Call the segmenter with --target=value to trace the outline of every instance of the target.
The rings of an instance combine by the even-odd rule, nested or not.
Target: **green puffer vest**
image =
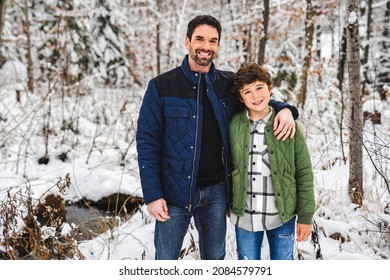
[[[309,152],[301,129],[296,122],[296,132],[293,139],[288,138],[284,141],[280,140],[276,140],[273,130],[274,112],[265,127],[265,133],[268,149],[271,173],[277,206],[281,220],[284,224],[296,215],[298,216],[297,223],[304,224],[311,224],[313,215],[315,211],[315,204],[312,166]],[[238,216],[242,216],[245,209],[248,184],[248,172],[250,129],[250,122],[244,110],[232,118],[229,128],[229,133],[231,145],[232,163],[233,196],[230,205],[231,212]]]

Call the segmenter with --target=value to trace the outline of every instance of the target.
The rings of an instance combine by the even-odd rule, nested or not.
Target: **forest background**
[[[326,246],[348,254],[347,258],[357,253],[372,259],[389,259],[390,233],[390,171],[390,111],[389,106],[390,84],[390,1],[382,0],[297,1],[213,0],[208,1],[140,0],[46,0],[1,0],[0,81],[0,213],[2,231],[0,249],[3,258],[17,259],[22,258],[85,258],[89,259],[112,258],[153,259],[153,242],[141,242],[140,237],[128,232],[139,244],[120,255],[118,241],[125,230],[134,227],[145,235],[152,236],[153,222],[142,203],[142,192],[139,184],[135,137],[137,114],[148,80],[180,64],[186,52],[184,41],[188,21],[198,14],[211,14],[220,20],[223,28],[219,53],[215,63],[218,69],[236,71],[243,63],[251,61],[266,65],[273,76],[275,87],[274,98],[296,105],[300,113],[299,121],[305,131],[316,176],[316,197],[317,205],[315,230],[310,241],[296,252],[303,258],[322,259]],[[59,210],[38,210],[50,192],[62,197],[66,204],[82,201],[92,204],[105,197],[127,195],[126,201],[135,198],[136,210],[132,209],[131,219],[122,220],[116,216],[124,207],[115,208],[114,218],[104,227],[102,235],[81,241],[68,233],[77,231],[78,225],[52,219],[44,225],[36,216],[39,211],[50,211],[49,217]],[[182,258],[197,258],[196,233],[190,228]],[[234,244],[227,255],[234,260]],[[32,244],[20,245],[21,240],[33,240]],[[324,258],[332,258],[332,252]]]

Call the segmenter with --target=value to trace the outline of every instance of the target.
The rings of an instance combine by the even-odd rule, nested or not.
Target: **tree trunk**
[[[368,0],[366,6],[367,4],[367,8],[366,33],[366,39],[368,43],[365,45],[364,49],[364,53],[362,61],[362,65],[364,69],[364,76],[362,92],[363,94],[367,94],[365,89],[367,84],[372,82],[369,77],[369,73],[368,75],[369,70],[368,61],[370,42],[372,30],[372,0]]]
[[[161,32],[160,28],[161,22],[161,18],[159,18],[157,23],[156,30],[156,49],[157,69],[157,75],[159,75],[162,73],[161,64],[161,47],[160,32]],[[161,9],[161,4],[160,0],[157,0],[157,5],[159,12]]]
[[[346,36],[346,27],[344,27],[342,33],[341,44],[339,52],[339,60],[337,78],[339,82],[338,87],[340,91],[341,95],[341,104],[340,125],[340,138],[342,157],[345,164],[347,160],[347,156],[345,156],[344,147],[343,132],[344,120],[346,105],[345,106],[344,89],[344,78],[346,59],[346,51],[347,47]]]
[[[381,49],[381,53],[384,54],[379,60],[380,68],[377,78],[376,87],[379,92],[381,100],[386,100],[388,96],[388,90],[385,89],[385,85],[390,83],[390,75],[388,70],[390,66],[390,59],[387,54],[389,53],[390,49],[390,43],[388,39],[390,36],[390,1],[387,1],[385,5],[384,21],[383,28],[383,33],[382,31],[383,38],[380,43]]]
[[[6,4],[6,0],[0,0],[0,68],[2,67],[6,60],[1,51],[2,44],[3,38],[2,33],[3,35],[4,20],[5,16]]]
[[[301,79],[301,86],[300,91],[298,95],[298,106],[303,108],[306,100],[307,86],[308,73],[310,69],[311,63],[311,58],[313,42],[315,26],[314,23],[315,20],[314,15],[314,9],[312,5],[311,0],[307,0],[306,10],[305,31],[306,36],[305,47],[306,54],[305,56]]]
[[[6,0],[0,0],[0,48],[2,45],[2,34],[4,23],[5,14],[6,6]]]
[[[344,76],[345,71],[346,55],[347,44],[346,39],[346,28],[343,28],[343,31],[341,40],[341,44],[339,54],[339,65],[338,69],[337,78],[339,82],[339,86],[338,86],[340,91],[343,92]]]
[[[26,53],[27,59],[27,63],[28,87],[29,92],[33,93],[34,89],[33,70],[32,54],[31,53],[32,49],[31,42],[30,26],[29,17],[29,13],[28,0],[25,0],[25,5],[24,9],[25,17],[25,24],[24,28],[27,39],[27,49],[26,47],[27,55]]]
[[[269,0],[264,0],[263,2],[264,6],[263,17],[263,28],[261,32],[260,44],[259,45],[258,63],[259,65],[263,65],[265,61],[265,52],[267,39],[268,35],[269,15],[270,11],[269,10]]]
[[[350,146],[349,155],[350,163],[349,186],[349,195],[351,202],[360,205],[361,207],[363,199],[363,175],[362,152],[362,130],[363,124],[361,98],[360,58],[359,53],[360,44],[359,33],[358,12],[359,14],[358,4],[359,0],[348,0],[347,9],[347,60],[349,81],[348,82],[348,91],[350,99]]]

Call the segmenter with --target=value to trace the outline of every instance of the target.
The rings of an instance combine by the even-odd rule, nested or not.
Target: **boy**
[[[230,207],[231,213],[230,220],[235,225],[238,254],[238,259],[260,259],[262,240],[266,232],[270,250],[270,258],[281,260],[293,259],[294,251],[295,227],[298,241],[304,240],[310,235],[312,228],[312,218],[315,210],[313,176],[311,161],[304,137],[298,124],[296,122],[296,133],[293,138],[285,141],[277,141],[272,131],[272,125],[275,115],[274,110],[268,105],[272,92],[272,80],[270,74],[262,67],[254,63],[247,63],[236,73],[234,78],[233,93],[237,95],[239,100],[245,104],[246,109],[233,117],[229,127],[233,167],[232,171],[233,187],[233,194]]]

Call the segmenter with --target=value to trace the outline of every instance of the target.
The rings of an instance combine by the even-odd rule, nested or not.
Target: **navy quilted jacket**
[[[200,99],[203,88],[198,86],[200,82],[200,73],[191,71],[188,64],[187,55],[183,60],[182,65],[153,79],[149,83],[140,109],[136,135],[139,170],[144,199],[146,204],[162,197],[171,205],[191,210],[195,196],[202,135],[202,104]],[[216,70],[213,63],[210,70],[206,75],[207,93],[213,108],[223,141],[223,159],[225,170],[225,174],[230,175],[231,166],[230,153],[230,146],[228,138],[228,124],[231,118],[238,110],[243,109],[238,104],[236,97],[232,95],[231,90],[234,74],[233,72]],[[273,107],[278,111],[288,105],[274,101]],[[226,182],[231,182],[229,177]]]

